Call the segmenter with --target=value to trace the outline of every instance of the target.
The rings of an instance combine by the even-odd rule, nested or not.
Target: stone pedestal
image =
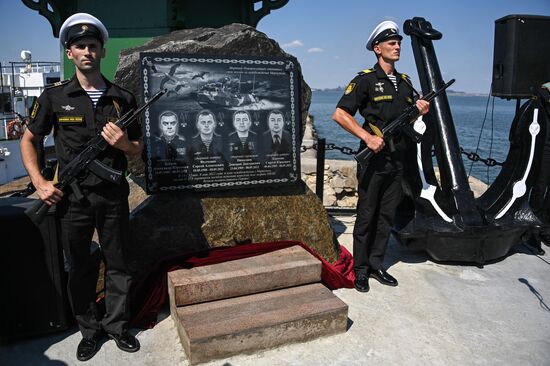
[[[214,265],[179,270],[168,273],[168,287],[171,310],[181,306],[234,297],[271,290],[291,287],[303,284],[319,282],[321,278],[321,262],[300,246],[295,246],[262,255],[238,260],[225,262]]]
[[[346,331],[348,306],[321,284],[321,262],[300,246],[294,246],[288,248],[248,258],[195,268],[178,270],[168,273],[168,287],[171,315],[176,325],[182,344],[191,365],[242,353],[248,353],[289,343],[301,342]]]
[[[191,252],[213,247],[286,240],[298,240],[308,245],[329,262],[335,262],[339,254],[339,246],[336,242],[328,216],[320,200],[304,185],[297,187],[255,189],[251,191],[197,192],[176,192],[149,196],[133,210],[130,220],[131,247],[128,252],[130,271],[137,276],[148,271],[155,262],[162,258],[182,251]],[[132,194],[130,198],[131,207],[140,202],[132,197],[142,197],[143,189],[138,183],[143,183],[143,179],[137,179],[131,185]]]

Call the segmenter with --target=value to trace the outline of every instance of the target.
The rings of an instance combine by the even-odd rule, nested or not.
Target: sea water
[[[486,96],[452,95],[448,97],[454,124],[460,146],[467,152],[477,152],[480,157],[486,159],[490,157],[500,162],[504,162],[508,153],[509,147],[508,134],[515,114],[516,102]],[[359,144],[359,140],[336,124],[331,118],[342,91],[314,91],[309,113],[314,116],[314,125],[319,138],[325,138],[328,143],[333,143],[340,147],[349,147],[356,151]],[[488,167],[481,162],[471,162],[463,153],[462,157],[467,173],[487,183],[491,183],[500,172],[501,166]],[[329,150],[326,154],[327,159],[353,160],[353,156],[343,154],[338,150]],[[359,123],[363,124],[363,118],[357,113],[356,117]]]

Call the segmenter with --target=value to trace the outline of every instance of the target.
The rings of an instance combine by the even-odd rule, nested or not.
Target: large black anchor
[[[418,167],[410,180],[414,198],[414,215],[408,223],[400,223],[402,228],[397,233],[398,239],[410,248],[426,250],[435,260],[466,262],[480,264],[505,256],[512,246],[521,242],[523,238],[540,228],[541,223],[533,213],[528,202],[528,196],[537,172],[544,141],[548,118],[538,98],[532,98],[517,111],[509,134],[510,150],[499,175],[483,195],[476,199],[470,187],[464,166],[449,104],[446,93],[442,93],[431,103],[430,113],[414,123],[415,130],[425,136],[418,145],[416,161],[411,163]],[[429,22],[422,18],[414,18],[404,23],[404,33],[410,36],[416,64],[423,93],[440,88],[444,84],[432,41],[442,39],[442,34],[433,28]],[[440,175],[439,182],[435,175],[431,152],[434,148]]]

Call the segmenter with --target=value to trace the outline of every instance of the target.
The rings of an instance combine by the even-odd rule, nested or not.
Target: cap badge
[[[84,24],[81,26],[81,30],[85,32],[86,30],[87,32],[89,28],[88,27],[86,24]]]
[[[379,82],[375,84],[375,91],[380,92],[384,92],[384,88],[383,87],[384,83],[383,82]]]
[[[397,33],[395,29],[391,28],[389,29],[391,33]]]

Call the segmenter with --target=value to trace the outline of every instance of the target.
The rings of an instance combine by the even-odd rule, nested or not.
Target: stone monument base
[[[317,196],[302,183],[298,186],[270,188],[256,188],[252,190],[209,192],[172,192],[147,197],[143,189],[143,178],[134,178],[131,182],[130,208],[132,211],[130,221],[131,247],[128,252],[130,270],[136,278],[145,273],[160,259],[176,253],[197,251],[215,247],[286,240],[302,241],[329,262],[333,263],[339,258],[339,246],[335,239],[326,210]]]

